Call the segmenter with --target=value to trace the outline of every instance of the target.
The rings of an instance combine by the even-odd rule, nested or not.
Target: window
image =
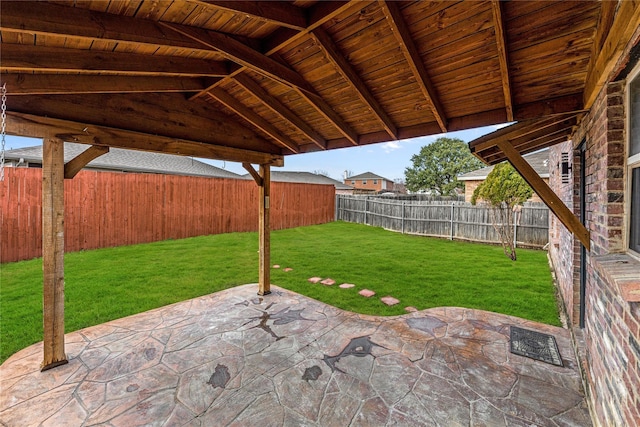
[[[351,183],[351,185],[355,185],[356,184],[355,180],[352,180]]]
[[[368,183],[366,182],[368,181],[364,180],[362,181],[363,185],[366,185]]]
[[[638,64],[629,76],[627,92],[629,110],[628,119],[628,133],[629,145],[627,163],[628,181],[629,206],[628,227],[629,249],[640,254],[640,64]]]
[[[373,185],[377,185],[377,183],[378,183],[376,179],[373,180]]]

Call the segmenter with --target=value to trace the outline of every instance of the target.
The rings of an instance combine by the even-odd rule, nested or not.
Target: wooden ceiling
[[[30,2],[2,0],[0,20],[0,78],[6,85],[10,133],[39,137],[42,132],[81,142],[275,165],[286,155],[389,141],[506,122],[537,119],[560,114],[563,119],[583,111],[590,96],[585,93],[596,54],[606,38],[615,11],[599,1],[382,1],[320,2],[303,0],[292,2],[89,0]]]

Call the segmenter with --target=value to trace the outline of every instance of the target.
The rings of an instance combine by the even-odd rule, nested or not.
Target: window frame
[[[627,253],[635,258],[640,259],[640,253],[631,248],[630,233],[631,235],[631,212],[632,190],[632,177],[634,169],[640,169],[640,152],[630,156],[631,144],[631,118],[632,114],[631,95],[631,86],[632,82],[640,83],[640,62],[638,62],[629,74],[626,81],[625,88],[625,108],[627,112],[625,120],[626,132],[625,162],[624,167],[626,180],[625,178],[624,226],[624,247]]]

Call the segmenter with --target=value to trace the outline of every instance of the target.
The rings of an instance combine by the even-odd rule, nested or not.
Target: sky
[[[350,172],[354,175],[371,172],[391,180],[404,179],[404,172],[406,168],[411,166],[411,157],[419,152],[422,147],[429,144],[442,136],[457,138],[467,142],[505,126],[505,124],[467,130],[376,144],[318,152],[293,155],[285,157],[284,167],[272,170],[291,171],[322,172],[334,179],[342,181],[345,170]],[[6,150],[39,145],[43,144],[40,139],[11,136],[7,135],[6,140]],[[205,162],[232,172],[243,175],[247,173],[240,163],[216,160],[200,159]]]

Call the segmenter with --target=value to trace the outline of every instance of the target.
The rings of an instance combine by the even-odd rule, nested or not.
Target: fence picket
[[[443,201],[433,200],[419,201],[396,200],[385,198],[372,198],[367,196],[336,195],[336,220],[342,220],[347,222],[362,223],[404,233],[446,238],[453,240],[464,240],[496,244],[500,242],[490,218],[490,208],[482,206],[475,206],[459,201]],[[548,242],[549,209],[541,203],[526,203],[517,216],[518,220],[513,224],[517,246],[541,248]]]

